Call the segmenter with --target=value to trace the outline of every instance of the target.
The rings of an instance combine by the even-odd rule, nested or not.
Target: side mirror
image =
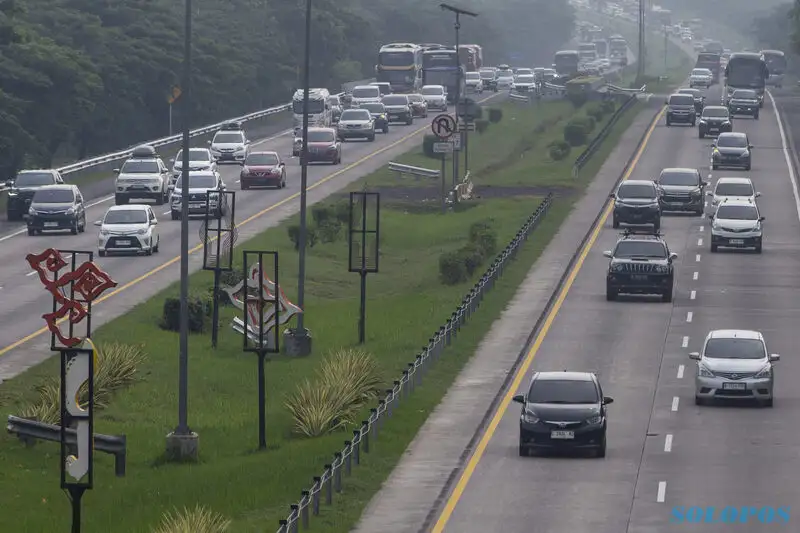
[[[758,218],[760,219],[759,220],[760,222],[765,221],[766,217],[762,216]]]
[[[176,161],[176,159],[175,158],[171,158],[170,161],[171,163],[175,163]]]
[[[213,143],[211,142],[213,141],[209,140],[207,141],[207,145],[211,146],[210,145]]]
[[[706,194],[706,196],[712,196],[714,195],[712,191],[707,191]]]
[[[614,193],[610,193],[612,194],[609,194],[609,198],[613,199],[617,198],[616,197]]]
[[[252,142],[249,140],[245,140],[245,143],[243,144],[248,145]]]
[[[226,186],[223,182],[220,186],[221,191],[222,190],[225,190],[226,188]]]
[[[279,165],[281,167],[285,167],[285,163],[284,162],[280,162]]]
[[[98,220],[96,221],[94,221],[94,226],[102,226],[102,221]]]
[[[113,169],[113,173],[118,174],[120,173],[120,169]]]
[[[613,404],[614,400],[612,397],[603,397],[602,404],[605,405]]]
[[[608,250],[607,250],[603,252],[603,256],[608,258],[612,258],[613,254],[612,251]]]
[[[513,397],[513,401],[517,403],[524,404],[526,403],[524,395],[516,395]]]
[[[678,254],[673,252],[674,253],[670,253],[669,258],[670,260],[674,260],[678,258]]]
[[[692,352],[690,353],[689,354],[689,358],[693,360],[698,360],[698,362],[701,358],[701,357],[699,352]]]
[[[776,362],[780,361],[780,355],[778,354],[770,354],[769,357],[769,361],[772,362]]]
[[[748,149],[752,149],[755,147],[751,144],[748,144]]]
[[[756,198],[761,197],[761,193],[760,192],[756,192],[755,195]]]
[[[711,183],[707,181],[703,181],[701,184],[701,187],[706,187],[710,185]]]
[[[713,214],[709,214],[708,217],[709,220],[713,220],[714,219],[714,215]]]
[[[157,225],[158,223],[158,221],[157,220],[153,220],[149,223],[152,225]]]

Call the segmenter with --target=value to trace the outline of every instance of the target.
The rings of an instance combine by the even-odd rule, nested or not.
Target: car
[[[350,94],[351,106],[354,107],[358,107],[362,104],[369,103],[380,103],[382,96],[380,87],[373,85],[362,85],[354,87]]]
[[[762,253],[763,231],[763,223],[766,219],[761,214],[756,202],[749,200],[727,199],[719,204],[713,213],[707,216],[711,221],[711,229],[710,252],[715,253],[721,247],[742,249],[751,248],[758,254]]]
[[[551,83],[557,76],[557,70],[550,68],[544,68],[542,72],[542,78],[545,83]]]
[[[150,199],[155,200],[156,205],[162,205],[167,202],[169,198],[170,172],[156,152],[155,147],[144,145],[133,149],[132,154],[119,169],[113,169],[117,176],[115,184],[115,205],[124,205],[129,203],[131,199]]]
[[[758,94],[754,90],[748,89],[736,89],[731,95],[728,101],[728,108],[732,116],[741,115],[752,116],[754,120],[759,120],[759,114],[760,102]]]
[[[710,69],[702,68],[696,68],[691,71],[689,78],[690,88],[699,87],[709,88],[713,83],[714,77],[712,72]]]
[[[682,88],[677,91],[678,94],[690,94],[694,99],[695,109],[697,113],[702,113],[705,106],[705,97],[702,92],[698,89],[690,88]]]
[[[208,210],[209,215],[219,219],[225,213],[224,201],[219,193],[225,190],[226,186],[218,172],[210,171],[189,172],[189,185],[188,208],[189,216],[205,216]],[[183,188],[183,175],[176,182],[170,198],[170,212],[172,220],[180,220],[182,216]]]
[[[264,151],[262,152],[250,152],[246,158],[240,174],[240,186],[242,190],[246,190],[253,186],[269,186],[279,188],[286,188],[286,166],[276,151]]]
[[[731,132],[733,127],[733,122],[728,108],[723,106],[707,106],[703,108],[698,125],[698,137],[702,139],[706,136],[716,135],[727,132]]]
[[[250,142],[240,124],[238,123],[229,123],[219,130],[208,143],[212,154],[219,164],[228,162],[242,164],[249,150]]]
[[[701,352],[690,352],[689,358],[696,361],[695,394],[695,405],[703,405],[712,400],[754,400],[766,407],[774,407],[774,364],[780,360],[780,354],[770,354],[762,332],[736,329],[724,330],[711,330],[706,337]]]
[[[540,372],[533,375],[526,393],[513,396],[513,401],[522,405],[519,426],[519,456],[529,456],[543,450],[585,450],[594,451],[597,457],[605,457],[607,446],[607,406],[613,403],[613,398],[604,396],[602,388],[595,374],[586,372]]]
[[[496,69],[492,67],[484,67],[479,70],[480,75],[484,88],[492,91],[497,93],[497,84]]]
[[[388,122],[403,122],[407,125],[412,125],[414,120],[413,112],[407,95],[401,94],[391,94],[383,97],[381,102],[384,106],[387,116]]]
[[[752,168],[752,156],[751,154],[753,147],[750,143],[747,135],[742,132],[726,132],[720,134],[712,146],[712,170],[716,170],[723,167],[732,168],[741,168],[748,171]]]
[[[54,185],[48,185],[38,188],[32,198],[26,219],[28,236],[40,234],[44,231],[69,231],[74,235],[84,232],[86,227],[86,215],[83,197],[77,186],[73,184],[58,184]]]
[[[522,74],[516,76],[510,88],[511,91],[519,93],[526,93],[535,91],[536,87],[536,82],[533,74]]]
[[[435,109],[446,112],[448,107],[447,100],[448,93],[445,87],[441,85],[426,85],[421,88],[420,93],[426,101],[428,105],[428,109]]]
[[[610,259],[606,279],[606,300],[615,301],[619,294],[659,294],[663,302],[671,302],[673,297],[674,279],[674,261],[678,256],[670,251],[666,242],[657,231],[643,233],[639,230],[626,230],[616,244],[614,249],[603,252],[604,256]]]
[[[371,82],[369,85],[378,87],[382,97],[393,93],[390,82]]]
[[[308,128],[308,149],[307,151],[308,163],[317,162],[327,162],[334,165],[340,164],[342,160],[342,146],[335,129],[322,127]],[[375,104],[366,104],[369,105],[377,105]]]
[[[330,95],[327,100],[329,106],[331,110],[331,118],[333,123],[335,124],[338,122],[343,111],[343,104],[339,95]]]
[[[371,142],[375,140],[376,133],[375,128],[375,120],[368,109],[357,108],[345,110],[337,126],[337,132],[339,137],[343,142],[349,139],[358,138],[365,139]]]
[[[5,185],[7,189],[6,206],[7,220],[12,221],[21,220],[29,211],[29,206],[36,191],[40,188],[46,186],[60,184],[64,183],[63,178],[57,169],[43,169],[41,170],[23,170],[19,171],[14,179],[6,182]]]
[[[753,183],[751,179],[746,177],[720,177],[716,182],[714,191],[707,191],[706,195],[711,197],[711,206],[713,210],[721,203],[726,200],[745,200],[755,202],[757,198],[761,196],[760,192],[755,191]]]
[[[482,93],[484,89],[483,83],[480,72],[475,71],[473,72],[465,72],[465,87],[468,92]]]
[[[518,69],[514,69],[514,72],[515,76],[528,75],[532,76],[535,74],[534,73],[533,69],[529,68],[516,68]]]
[[[662,212],[669,211],[693,212],[696,216],[702,216],[704,212],[704,190],[709,183],[703,180],[699,170],[691,168],[667,168],[662,170],[656,182],[661,192],[659,199]]]
[[[659,191],[655,183],[649,180],[626,180],[621,183],[616,192],[609,195],[614,201],[612,216],[612,228],[619,228],[621,224],[642,225],[652,225],[655,231],[660,230],[661,220],[661,210],[659,200]]]
[[[99,226],[98,255],[102,257],[112,253],[130,253],[150,255],[159,251],[160,245],[160,236],[157,227],[158,221],[150,205],[141,204],[129,204],[120,206],[111,206],[107,211],[102,220],[94,222],[95,226]]]
[[[695,127],[697,114],[695,108],[694,96],[686,94],[674,93],[667,98],[666,103],[667,107],[666,116],[666,124],[668,127],[675,123],[685,123]]]
[[[497,75],[497,82],[496,82],[498,90],[510,90],[514,82],[514,76],[513,72],[509,69],[499,69]]]
[[[415,93],[413,94],[409,94],[408,96],[411,107],[415,117],[424,118],[428,118],[428,107],[427,102],[421,94]]]
[[[189,171],[213,170],[217,170],[217,164],[215,159],[212,155],[210,149],[206,148],[189,148]],[[183,150],[181,149],[171,161],[173,163],[172,178],[171,183],[173,184],[182,173],[183,157]]]
[[[379,130],[386,135],[389,131],[389,123],[386,108],[381,102],[377,102],[375,103],[368,103],[360,105],[359,109],[367,110],[371,115],[374,121],[374,126],[375,130]]]

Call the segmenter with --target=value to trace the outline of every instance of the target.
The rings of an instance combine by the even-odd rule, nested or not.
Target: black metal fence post
[[[367,274],[379,272],[380,242],[380,193],[372,192],[350,192],[349,201],[348,244],[349,272],[360,273],[360,306],[358,330],[359,344],[365,343],[366,333],[366,304]]]
[[[203,223],[200,228],[200,237],[203,243],[203,270],[213,271],[212,327],[211,334],[212,347],[216,348],[218,343],[219,324],[220,284],[222,272],[228,272],[233,270],[233,249],[238,236],[238,231],[235,225],[235,203],[236,195],[235,191],[215,190],[208,191],[197,199],[204,201],[205,206]],[[191,197],[182,201],[192,201]]]

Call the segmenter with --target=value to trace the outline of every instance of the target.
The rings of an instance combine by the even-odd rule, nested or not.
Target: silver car
[[[708,216],[711,221],[711,236],[710,249],[712,253],[717,252],[719,247],[738,248],[753,248],[756,253],[762,253],[763,231],[763,223],[765,219],[761,214],[756,203],[749,200],[733,200],[729,199],[719,204],[714,213]]]
[[[709,88],[713,83],[713,74],[710,69],[700,68],[696,68],[692,70],[689,79],[689,83],[691,88],[698,87],[702,87]]]
[[[376,135],[375,128],[375,122],[370,112],[366,109],[348,109],[343,111],[340,119],[337,125],[337,134],[342,141],[354,138],[359,138],[366,139],[371,142],[375,140]]]
[[[718,399],[740,400],[744,399],[755,400],[767,407],[773,407],[774,389],[774,363],[780,360],[779,354],[769,354],[763,335],[759,331],[743,330],[712,330],[706,337],[702,351],[689,353],[689,358],[697,361],[695,402],[699,406],[709,400]]]
[[[441,85],[426,85],[421,88],[420,93],[426,101],[429,109],[435,109],[447,112],[447,91],[445,87]]]
[[[712,197],[711,206],[714,210],[721,203],[727,200],[736,201],[748,201],[755,202],[757,198],[761,196],[760,192],[755,191],[753,183],[751,179],[746,177],[720,177],[717,181],[713,191],[708,191],[706,195]]]

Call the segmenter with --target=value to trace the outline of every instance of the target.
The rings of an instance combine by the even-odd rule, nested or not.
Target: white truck
[[[333,112],[331,104],[329,100],[330,92],[324,88],[311,88],[309,92],[308,114],[309,118],[309,127],[331,127],[333,119]],[[304,90],[298,89],[294,94],[292,100],[292,106],[295,136],[299,136],[301,132],[303,124],[303,114]]]

